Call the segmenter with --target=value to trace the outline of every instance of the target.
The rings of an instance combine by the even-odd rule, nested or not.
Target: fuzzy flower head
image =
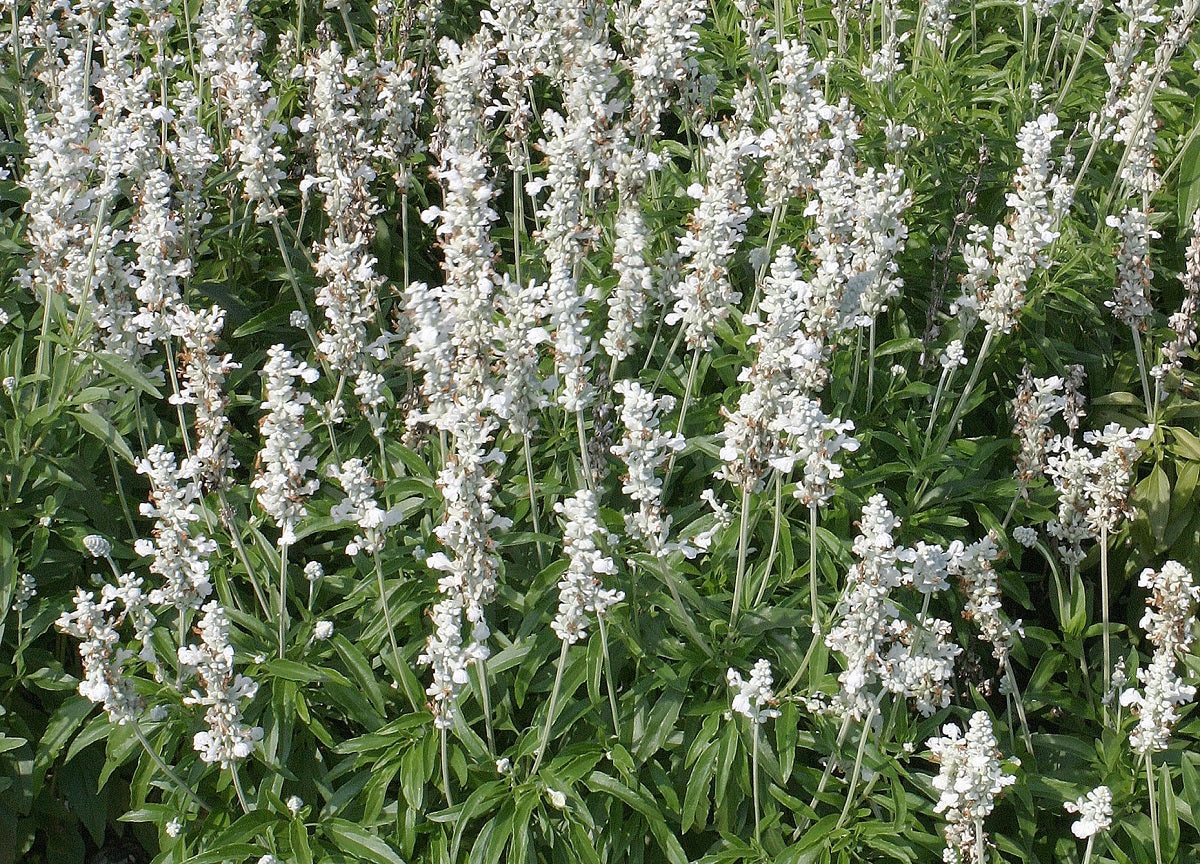
[[[554,509],[566,519],[563,536],[564,551],[570,562],[559,583],[560,596],[559,611],[551,626],[562,641],[572,645],[586,637],[587,613],[593,613],[599,617],[607,613],[608,608],[625,599],[622,591],[603,588],[601,576],[615,574],[615,565],[612,559],[605,555],[596,541],[597,536],[607,536],[600,522],[596,494],[589,490],[580,490],[576,495],[556,505]]]
[[[1111,825],[1113,810],[1112,793],[1108,786],[1100,785],[1074,801],[1064,802],[1064,810],[1079,815],[1079,819],[1072,824],[1072,831],[1078,839],[1088,839],[1108,829]]]
[[[945,829],[947,846],[943,854],[944,864],[986,864],[978,856],[979,849],[986,844],[975,832],[981,831],[982,821],[994,810],[995,800],[1017,778],[1004,772],[990,717],[986,712],[978,711],[972,715],[966,733],[956,724],[947,724],[942,728],[943,736],[930,739],[928,743],[933,761],[940,763],[939,775],[933,779],[933,786],[941,794],[933,812],[944,815],[948,823]]]
[[[755,664],[748,679],[743,679],[738,671],[732,668],[727,670],[727,682],[734,691],[732,706],[734,712],[749,718],[759,725],[781,714],[774,706],[778,703],[772,690],[773,678],[769,661],[761,658]]]

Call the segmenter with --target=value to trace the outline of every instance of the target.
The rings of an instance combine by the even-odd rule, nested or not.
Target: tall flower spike
[[[268,350],[268,361],[264,367],[265,397],[260,406],[267,413],[260,422],[264,442],[259,453],[259,472],[250,485],[258,491],[257,500],[265,512],[274,519],[281,532],[280,544],[288,546],[295,542],[295,526],[307,511],[305,500],[319,488],[319,480],[307,476],[317,465],[316,457],[302,453],[312,440],[304,426],[304,414],[312,399],[311,394],[297,387],[297,380],[306,384],[316,383],[319,372],[303,362],[297,362],[289,351],[279,344]]]
[[[615,574],[615,565],[611,558],[604,555],[595,538],[606,534],[599,520],[598,507],[595,493],[589,490],[580,490],[572,497],[556,505],[554,509],[566,519],[563,537],[564,551],[570,562],[559,583],[560,599],[558,613],[550,626],[563,642],[573,644],[585,638],[589,612],[602,618],[610,607],[624,600],[624,594],[621,590],[603,588],[602,576]]]
[[[972,715],[965,735],[957,724],[949,723],[942,728],[943,736],[930,739],[928,743],[933,758],[941,767],[932,785],[941,794],[933,812],[944,815],[948,823],[944,831],[947,846],[943,853],[944,864],[986,864],[987,839],[982,832],[983,820],[993,811],[996,798],[1017,779],[1004,773],[990,717],[986,712],[978,711]]]
[[[1187,568],[1175,561],[1167,561],[1159,572],[1147,567],[1141,574],[1139,586],[1151,592],[1147,600],[1147,609],[1140,623],[1155,651],[1150,665],[1138,670],[1138,678],[1144,688],[1142,693],[1135,688],[1126,689],[1120,697],[1121,705],[1134,708],[1140,721],[1130,738],[1134,751],[1141,755],[1166,749],[1179,716],[1177,709],[1195,699],[1196,687],[1185,683],[1175,672],[1176,663],[1191,645],[1200,590]]]
[[[743,679],[738,671],[732,668],[727,670],[727,682],[734,691],[731,710],[750,719],[755,723],[762,724],[772,718],[780,716],[780,711],[775,707],[777,700],[772,690],[773,678],[769,660],[759,659],[752,669],[748,679]]]

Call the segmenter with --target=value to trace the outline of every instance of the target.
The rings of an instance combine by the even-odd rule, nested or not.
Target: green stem
[[[1107,546],[1107,525],[1102,525],[1101,530],[1100,548],[1101,570],[1101,593],[1103,640],[1103,660],[1104,664],[1103,677],[1103,696],[1107,698],[1111,685],[1111,645],[1110,622],[1109,581]],[[1108,707],[1106,703],[1104,711],[1107,716]]]
[[[758,763],[759,759],[759,723],[752,720],[752,792],[753,796],[755,844],[761,843],[760,826],[760,803]]]
[[[528,487],[528,493],[534,533],[540,535],[541,531],[539,518],[532,460],[530,435],[527,431],[523,438],[523,448]],[[540,537],[536,542],[536,549],[539,565],[539,571],[545,568],[545,551]]]
[[[614,732],[616,739],[620,742],[620,717],[614,682],[608,636],[604,616],[597,615],[598,628],[602,643],[602,650],[607,692],[614,725]]]
[[[288,624],[286,603],[287,571],[289,545],[281,542],[279,546],[280,552],[279,606],[278,611],[278,639],[279,659],[285,659],[286,637]]]
[[[776,557],[782,524],[782,475],[776,471],[775,479],[774,521],[771,545],[760,586],[752,605],[756,607],[760,604],[767,590],[774,561]]]
[[[215,809],[190,788],[174,771],[153,748],[135,719],[130,721],[130,725],[137,739],[154,764],[177,788],[187,798],[203,810],[213,813]]]
[[[1156,864],[1162,864],[1163,860],[1160,842],[1158,813],[1152,761],[1152,751],[1148,751],[1145,756],[1145,766],[1147,779],[1153,841],[1155,853]]]
[[[490,696],[490,691],[487,671],[486,660],[479,657],[476,661],[476,668],[479,679],[480,692],[485,724],[485,732],[489,750],[492,754],[496,753]]]
[[[565,639],[562,643],[557,664],[556,675],[549,702],[547,715],[541,738],[539,742],[530,776],[536,775],[544,755],[549,739],[557,701],[561,687],[564,674],[569,644]]]
[[[810,588],[811,622],[812,631],[815,639],[821,638],[822,629],[819,619],[819,615],[817,559],[817,506],[815,501],[810,503],[809,508],[809,576]]]
[[[731,630],[735,627],[741,605],[746,564],[749,530],[750,490],[745,488],[742,495],[736,572],[729,624]]]
[[[377,550],[373,555],[374,559],[375,571],[382,609],[390,647],[393,653],[393,664],[398,664],[400,656],[395,636],[395,630],[392,622],[382,567],[382,562],[380,554]],[[394,675],[397,688],[399,687],[399,677]]]
[[[936,451],[942,451],[948,442],[964,412],[971,393],[977,381],[982,365],[986,358],[994,336],[994,330],[988,328],[979,352],[976,356],[968,382],[952,414],[951,419],[939,437]]]
[[[442,776],[445,796],[448,808],[454,806],[450,782],[450,773],[448,749],[448,730],[444,727],[440,729],[440,744],[441,766]]]
[[[848,816],[855,798],[855,794],[858,782],[860,778],[866,743],[874,717],[878,709],[878,698],[872,704],[867,716],[864,721],[859,743],[845,802],[838,821],[835,827],[835,831],[841,828]]]

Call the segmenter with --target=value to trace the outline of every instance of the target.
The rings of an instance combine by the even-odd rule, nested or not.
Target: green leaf
[[[357,825],[339,818],[332,818],[321,821],[321,830],[339,846],[341,850],[354,856],[361,860],[369,861],[375,864],[404,864],[403,859],[386,842]]]
[[[137,462],[127,442],[109,421],[89,410],[70,412],[81,428],[87,433],[98,439],[108,447],[115,450],[128,464],[132,465]]]
[[[53,714],[39,743],[33,766],[33,790],[35,794],[40,790],[47,771],[69,739],[95,707],[91,701],[82,696],[75,696],[67,699]]]
[[[133,388],[159,401],[163,398],[161,392],[149,378],[126,359],[110,353],[98,353],[91,356],[112,375]]]

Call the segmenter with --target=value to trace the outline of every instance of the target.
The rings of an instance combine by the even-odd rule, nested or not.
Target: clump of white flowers
[[[780,716],[780,711],[774,707],[778,702],[772,689],[773,677],[769,661],[765,659],[759,659],[754,665],[748,679],[743,679],[740,673],[731,667],[727,671],[727,682],[734,691],[732,706],[733,711],[748,718],[757,724],[762,724],[773,718]]]
[[[1145,569],[1139,579],[1139,586],[1152,592],[1147,599],[1147,609],[1140,623],[1155,651],[1149,666],[1139,669],[1137,675],[1143,689],[1129,688],[1120,695],[1121,705],[1132,708],[1138,716],[1138,725],[1129,738],[1135,753],[1146,756],[1155,751],[1166,749],[1179,716],[1178,708],[1195,699],[1196,687],[1187,683],[1174,672],[1179,658],[1186,653],[1194,638],[1193,629],[1200,590],[1189,571],[1177,561],[1167,561],[1160,570]]]
[[[944,864],[987,864],[987,840],[983,830],[984,819],[993,811],[996,798],[1017,779],[1004,771],[990,717],[986,712],[977,711],[972,716],[965,734],[958,725],[951,723],[942,727],[943,736],[930,739],[928,743],[934,761],[940,763],[939,775],[933,779],[933,786],[941,794],[933,812],[944,815],[948,823],[944,831],[947,846],[943,852]]]
[[[666,395],[657,398],[635,381],[618,381],[612,389],[622,397],[621,421],[626,431],[621,441],[610,449],[626,466],[627,470],[621,490],[638,504],[638,513],[626,516],[626,529],[631,537],[644,544],[651,554],[661,556],[672,550],[668,540],[672,517],[663,513],[661,501],[663,482],[656,474],[657,469],[670,459],[671,455],[683,449],[685,442],[683,435],[662,432],[660,428],[660,415],[671,411],[675,403],[674,397]]]
[[[597,536],[608,536],[600,522],[596,494],[589,490],[580,490],[572,497],[556,505],[555,510],[565,518],[563,537],[564,551],[570,562],[559,583],[560,600],[557,615],[550,626],[565,644],[573,644],[585,638],[589,612],[602,618],[610,607],[624,600],[624,593],[616,589],[608,589],[603,586],[602,577],[616,573],[614,561],[605,555],[596,541]]]
[[[353,458],[338,466],[330,466],[329,475],[341,484],[345,492],[345,498],[330,509],[330,517],[337,523],[355,523],[361,530],[346,547],[346,554],[353,557],[361,553],[375,554],[383,548],[387,530],[399,522],[401,515],[397,509],[387,510],[380,507],[374,496],[376,482],[371,476],[363,459]]]
[[[1072,831],[1078,839],[1089,839],[1108,829],[1111,825],[1113,810],[1113,802],[1111,790],[1102,784],[1076,800],[1063,803],[1066,811],[1079,814],[1079,819],[1072,824]]]
[[[263,728],[247,725],[242,719],[242,704],[254,698],[259,685],[249,677],[234,672],[234,652],[229,640],[229,619],[217,601],[210,601],[204,608],[204,615],[199,623],[200,644],[183,646],[178,649],[178,658],[181,665],[193,672],[204,690],[193,690],[183,700],[184,704],[206,706],[205,721],[209,728],[194,735],[193,746],[203,761],[228,767],[250,755],[254,746],[263,736]]]
[[[297,387],[297,381],[312,385],[319,376],[318,371],[302,361],[298,362],[283,345],[275,345],[268,352],[268,360],[263,370],[265,378],[265,397],[260,407],[267,412],[260,424],[264,442],[259,453],[259,471],[250,486],[258,491],[257,500],[264,511],[274,519],[281,531],[280,546],[291,546],[295,541],[295,526],[307,511],[305,500],[319,488],[319,480],[307,476],[317,465],[315,457],[302,453],[312,440],[304,425],[305,409],[312,401],[311,393]]]
[[[1017,143],[1023,154],[1023,161],[1013,180],[1014,191],[1008,194],[1006,200],[1011,212],[1005,223],[996,225],[990,233],[981,225],[972,226],[964,252],[968,267],[963,280],[963,292],[954,306],[968,327],[981,318],[990,330],[1008,335],[1016,325],[1024,305],[1027,282],[1039,268],[1049,268],[1051,261],[1045,254],[1059,234],[1057,224],[1070,205],[1073,189],[1065,178],[1066,166],[1056,166],[1050,158],[1055,139],[1061,135],[1056,114],[1047,113],[1025,124],[1018,135]]]

